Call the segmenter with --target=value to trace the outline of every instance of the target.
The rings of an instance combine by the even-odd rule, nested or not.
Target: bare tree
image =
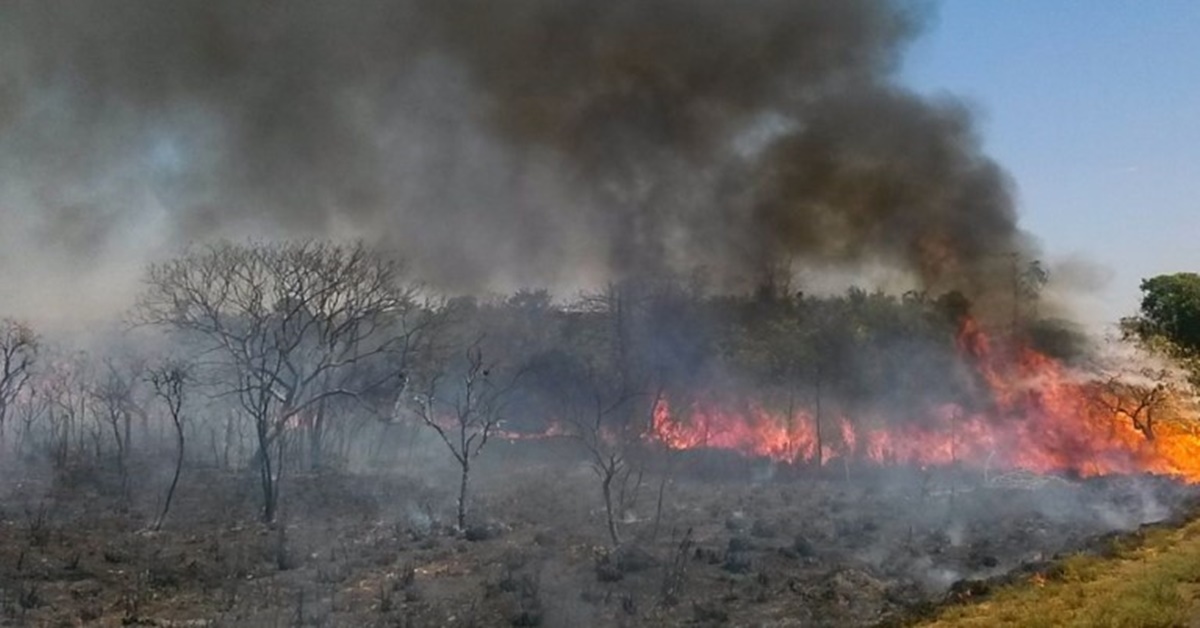
[[[4,450],[6,445],[6,425],[10,409],[27,385],[31,376],[31,371],[40,349],[40,340],[30,327],[20,322],[10,319],[0,320],[0,451]]]
[[[120,364],[116,359],[109,358],[102,361],[103,372],[92,384],[88,390],[89,403],[93,417],[103,424],[112,435],[117,469],[120,478],[122,498],[127,498],[129,489],[129,472],[128,465],[132,447],[132,420],[134,415],[140,413],[135,400],[135,392],[140,364]]]
[[[457,508],[456,522],[459,530],[465,530],[466,524],[468,486],[472,460],[477,457],[503,419],[506,406],[523,373],[520,369],[503,384],[497,383],[496,364],[485,362],[480,340],[476,340],[465,351],[465,362],[459,379],[455,382],[447,382],[451,377],[445,368],[433,369],[414,399],[416,412],[423,422],[437,433],[458,464],[461,472]]]
[[[287,433],[305,422],[325,400],[335,396],[354,397],[398,378],[416,338],[425,330],[426,320],[416,284],[402,284],[403,266],[359,244],[345,245],[312,241],[274,244],[216,244],[149,268],[146,289],[137,307],[137,319],[182,333],[198,345],[200,365],[210,370],[221,394],[234,396],[254,426],[257,442],[257,463],[264,500],[263,517],[266,522],[275,520]],[[363,381],[354,374],[369,364],[377,366],[374,381]]]
[[[86,354],[76,353],[57,359],[43,374],[42,390],[46,400],[50,431],[47,442],[53,462],[59,470],[66,468],[74,453],[81,455],[85,454],[84,441],[85,420],[89,413],[90,391],[93,387],[91,368]],[[71,448],[74,439],[74,452]]]
[[[564,394],[564,413],[571,425],[573,434],[585,448],[591,460],[592,467],[600,481],[606,517],[606,528],[613,546],[620,546],[621,540],[617,525],[619,505],[614,499],[613,490],[614,481],[629,469],[627,454],[629,435],[627,421],[620,420],[623,416],[627,419],[631,404],[638,394],[628,389],[623,382],[607,386],[604,379],[589,369],[589,373],[578,383],[578,390]]]
[[[1096,407],[1117,417],[1125,417],[1149,442],[1156,439],[1155,429],[1159,424],[1189,414],[1180,412],[1180,403],[1193,397],[1194,391],[1189,383],[1187,370],[1162,359],[1152,351],[1125,338],[1110,337],[1093,358],[1088,369],[1094,376],[1089,387],[1091,403]]]
[[[665,383],[663,356],[638,350],[639,339],[646,336],[648,320],[664,313],[653,308],[675,306],[688,291],[671,282],[659,285],[627,282],[609,285],[603,292],[584,296],[576,307],[603,322],[590,337],[583,335],[572,339],[575,360],[567,376],[558,378],[557,391],[561,415],[570,425],[572,435],[582,444],[599,481],[605,512],[605,527],[613,547],[622,543],[617,523],[640,491],[644,468],[630,460],[633,446],[653,423],[653,411],[663,399]],[[660,478],[658,505],[660,514],[668,473]],[[649,406],[638,402],[639,398],[653,398]],[[639,422],[643,409],[646,417],[644,424]],[[630,491],[630,476],[637,477]]]
[[[149,380],[154,390],[154,395],[165,404],[176,432],[177,454],[173,477],[164,499],[162,508],[153,526],[154,531],[161,530],[168,512],[180,478],[185,455],[185,436],[183,410],[186,399],[186,386],[190,378],[186,365],[178,361],[170,361],[150,371]]]
[[[49,413],[51,408],[50,399],[43,389],[36,385],[36,380],[32,380],[26,391],[21,403],[15,407],[15,417],[20,421],[19,434],[15,449],[16,455],[19,457],[27,454],[27,449],[32,441],[36,444],[36,430],[45,427],[45,418]]]
[[[1154,430],[1156,414],[1168,400],[1171,391],[1165,382],[1167,373],[1146,374],[1156,378],[1152,381],[1139,381],[1127,379],[1117,375],[1110,376],[1099,385],[1094,400],[1099,406],[1117,416],[1125,416],[1131,421],[1134,428],[1140,431],[1147,440],[1155,440]]]

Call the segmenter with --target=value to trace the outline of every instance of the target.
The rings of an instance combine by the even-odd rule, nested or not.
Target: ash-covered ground
[[[974,582],[1041,565],[1062,553],[1100,547],[1104,536],[1189,513],[1198,492],[1193,487],[1150,476],[1078,479],[959,469],[869,468],[830,462],[822,469],[782,467],[712,451],[649,452],[613,485],[621,516],[619,549],[609,542],[598,479],[566,439],[495,443],[479,460],[472,491],[472,523],[464,533],[453,530],[455,469],[432,449],[414,448],[387,472],[310,474],[285,478],[286,508],[275,527],[258,523],[254,477],[212,469],[188,471],[164,530],[148,532],[160,495],[161,477],[135,473],[128,503],[123,505],[116,475],[90,468],[52,475],[28,464],[3,475],[0,511],[0,625],[311,626],[626,626],[654,625],[863,626],[902,622],[932,604],[975,594],[983,588]]]

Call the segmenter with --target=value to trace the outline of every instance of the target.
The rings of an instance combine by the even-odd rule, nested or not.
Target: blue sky
[[[906,56],[902,80],[922,93],[952,95],[966,100],[978,113],[986,148],[1014,177],[1023,227],[1041,239],[1047,261],[1086,260],[1102,267],[1086,275],[1105,280],[1098,289],[1074,299],[1080,319],[1090,323],[1110,322],[1137,309],[1139,280],[1162,272],[1200,271],[1200,0],[944,0],[926,31]],[[1063,269],[1059,281],[1076,274]]]

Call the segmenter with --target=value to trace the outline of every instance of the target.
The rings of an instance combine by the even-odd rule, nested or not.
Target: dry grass
[[[1113,627],[1170,627],[1191,625],[1200,615],[1200,520],[1173,530],[1160,529],[1147,532],[1141,542],[1119,542],[1109,558],[1078,555],[1065,560],[1047,574],[1034,576],[1022,582],[1001,588],[982,602],[950,607],[922,626],[939,627],[1048,626]]]

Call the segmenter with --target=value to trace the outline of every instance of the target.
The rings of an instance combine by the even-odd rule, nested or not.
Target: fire
[[[889,422],[887,416],[823,416],[819,422],[810,408],[789,413],[770,410],[754,403],[698,400],[683,406],[683,413],[664,398],[654,407],[649,437],[672,449],[717,448],[794,463],[825,463],[835,459],[927,466],[958,464],[988,470],[1025,470],[1040,473],[1065,473],[1083,477],[1130,473],[1152,473],[1179,477],[1190,482],[1200,482],[1200,439],[1190,419],[1167,407],[1155,410],[1161,415],[1151,428],[1115,408],[1121,405],[1096,403],[1106,392],[1096,380],[1082,377],[1054,359],[1025,346],[1003,356],[974,321],[967,319],[962,324],[957,344],[965,359],[977,370],[990,401],[986,410],[972,409],[950,402],[933,407],[923,421]]]

